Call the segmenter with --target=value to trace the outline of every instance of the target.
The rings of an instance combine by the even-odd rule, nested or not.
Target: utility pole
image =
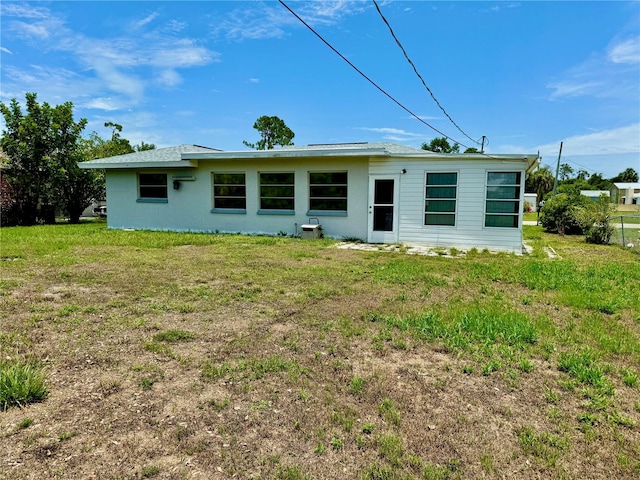
[[[483,134],[482,138],[481,153],[484,153],[484,148],[486,136],[484,135]]]
[[[563,144],[561,141],[560,146],[559,153],[558,157],[554,183],[553,190],[553,196],[557,195],[556,194],[557,186],[558,182],[558,178],[560,163],[561,156]]]

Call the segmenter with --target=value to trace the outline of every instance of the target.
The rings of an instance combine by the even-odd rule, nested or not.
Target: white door
[[[387,176],[378,175],[369,177],[369,197],[368,220],[368,243],[397,243],[398,239],[398,210],[399,188],[399,176]]]

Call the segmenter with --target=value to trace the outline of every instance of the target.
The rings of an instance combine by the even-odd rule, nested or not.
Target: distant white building
[[[611,193],[612,203],[624,205],[639,204],[640,202],[640,183],[614,183],[611,189]]]

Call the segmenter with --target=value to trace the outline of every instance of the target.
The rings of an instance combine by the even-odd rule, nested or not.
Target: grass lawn
[[[640,255],[618,247],[589,245],[581,238],[550,236],[539,227],[527,226],[524,231],[534,253],[523,256],[474,251],[432,256],[339,249],[331,240],[305,241],[293,238],[119,231],[106,229],[104,222],[83,224],[0,229],[0,400],[0,478],[201,479],[378,479],[559,478],[622,479],[640,476]],[[545,252],[550,246],[560,257],[551,260]],[[35,389],[25,391],[26,378]]]

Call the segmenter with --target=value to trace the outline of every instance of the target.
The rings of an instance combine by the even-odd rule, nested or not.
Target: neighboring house
[[[528,211],[536,211],[537,207],[537,194],[535,193],[525,193],[524,196],[524,201],[529,204],[528,205],[529,209]]]
[[[611,193],[612,203],[625,205],[638,204],[640,203],[640,183],[614,183],[611,189]]]
[[[597,200],[603,195],[607,197],[610,197],[610,192],[605,190],[580,190],[580,195],[587,197],[592,200],[595,201]]]
[[[79,167],[105,169],[109,228],[274,234],[300,234],[302,225],[317,219],[325,236],[337,238],[358,238],[371,243],[395,243],[522,252],[522,217],[525,177],[539,164],[538,155],[440,154],[389,143],[355,143],[299,146],[259,151],[221,151],[193,145],[165,148],[82,162]]]

